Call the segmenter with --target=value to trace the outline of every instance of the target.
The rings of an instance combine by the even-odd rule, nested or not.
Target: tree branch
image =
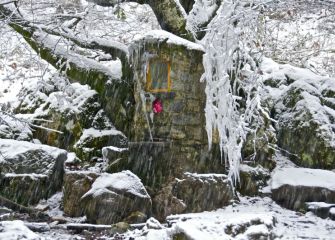
[[[6,19],[7,24],[23,37],[32,48],[45,60],[67,76],[71,80],[83,84],[87,84],[99,93],[103,107],[109,108],[112,111],[106,111],[108,115],[118,129],[127,133],[132,111],[131,106],[133,99],[132,75],[131,67],[128,61],[128,48],[123,44],[116,42],[101,42],[101,40],[86,41],[76,38],[69,33],[48,28],[42,25],[36,25],[24,19],[13,12],[10,8],[0,5],[0,19]],[[116,58],[120,58],[122,65],[122,77],[113,73],[112,69],[98,62],[72,50],[71,45],[83,48],[90,52],[93,49],[97,49],[109,54]],[[60,44],[65,41],[67,44]],[[120,115],[121,112],[127,114]]]
[[[0,1],[0,5],[3,5],[1,6],[6,5],[13,3],[16,3],[18,1],[16,0],[12,1],[10,1],[2,3]]]
[[[185,11],[181,5],[177,4],[175,0],[160,0],[159,2],[156,0],[87,0],[101,6],[114,6],[120,3],[125,2],[135,2],[141,4],[148,4],[152,9],[155,14],[160,25],[162,29],[170,32],[178,36],[186,39],[191,41],[195,41],[194,37],[190,32],[186,30],[186,20],[187,22]]]

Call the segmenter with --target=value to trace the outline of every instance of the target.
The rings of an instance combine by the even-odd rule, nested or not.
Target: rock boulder
[[[297,168],[288,167],[286,168],[282,168],[275,170],[271,178],[270,185],[273,199],[279,204],[287,208],[295,210],[304,210],[306,202],[318,202],[335,203],[335,173],[331,171],[317,169]]]
[[[67,152],[57,148],[44,145],[21,141],[0,139],[0,146],[1,155],[0,162],[0,194],[7,198],[24,205],[33,204],[37,203],[40,199],[47,198],[60,190],[63,182],[64,167],[64,163],[67,157]]]
[[[86,217],[90,223],[105,224],[110,224],[119,222],[131,215],[134,212],[141,212],[149,216],[151,213],[151,206],[152,204],[151,199],[141,181],[136,175],[129,171],[124,171],[112,174],[104,173],[96,179],[91,188],[81,199]]]

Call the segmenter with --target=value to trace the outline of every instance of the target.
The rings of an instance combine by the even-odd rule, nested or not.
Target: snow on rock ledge
[[[179,37],[169,32],[162,30],[153,30],[148,32],[144,35],[135,39],[136,42],[141,41],[145,41],[149,42],[151,41],[166,42],[167,44],[183,46],[190,50],[196,50],[204,52],[205,51],[203,47],[199,44],[194,43],[185,39]]]
[[[335,173],[331,171],[317,169],[297,168],[281,168],[274,171],[270,183],[272,194],[272,198],[278,203],[290,209],[298,210],[304,208],[305,202],[322,202],[335,203]]]
[[[122,148],[127,146],[127,139],[125,135],[121,132],[115,129],[99,130],[94,128],[84,129],[84,130],[79,140],[75,143],[74,147],[76,148],[75,151],[78,157],[83,160],[90,160],[91,157],[96,156],[102,157],[102,149],[106,146],[114,146]]]
[[[82,200],[85,214],[89,222],[101,224],[109,224],[121,221],[135,212],[141,212],[147,215],[149,215],[151,211],[151,199],[141,181],[136,175],[129,171],[122,171],[122,172],[111,174],[104,173],[96,179],[91,188],[87,193],[83,195]]]
[[[129,171],[121,171],[123,172],[112,174],[106,174],[108,173],[103,174],[93,183],[92,188],[82,197],[84,198],[89,195],[96,197],[105,192],[113,191],[114,190],[118,192],[122,191],[133,195],[142,198],[148,198],[150,197],[147,192],[140,180],[136,175]]]

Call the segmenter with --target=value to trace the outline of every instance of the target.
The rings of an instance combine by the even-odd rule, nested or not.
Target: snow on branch
[[[39,53],[41,57],[58,69],[65,70],[63,67],[68,67],[72,65],[72,67],[79,68],[83,71],[92,72],[98,72],[107,76],[112,79],[120,79],[122,74],[119,68],[113,70],[111,67],[92,59],[86,55],[81,55],[82,52],[90,52],[89,55],[93,55],[92,51],[95,50],[95,55],[101,55],[104,59],[108,54],[113,60],[122,61],[122,66],[128,68],[128,49],[124,44],[113,41],[104,41],[97,39],[95,39],[88,41],[78,38],[68,30],[57,27],[53,28],[38,24],[34,24],[24,19],[16,14],[14,9],[0,5],[0,19],[7,19],[8,23],[12,28],[23,36],[35,51]],[[71,49],[80,48],[82,49],[76,52]]]

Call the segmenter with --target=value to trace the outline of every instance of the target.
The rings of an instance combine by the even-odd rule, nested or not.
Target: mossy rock
[[[63,204],[64,212],[67,216],[74,217],[78,217],[83,216],[84,213],[83,208],[80,203],[81,198],[91,187],[96,178],[100,175],[93,172],[84,172],[82,171],[78,172],[74,171],[72,172],[66,172],[64,176],[63,195]]]
[[[91,128],[89,129],[84,129],[83,133],[79,139],[74,146],[74,151],[80,159],[89,162],[92,158],[97,157],[102,157],[102,149],[107,146],[113,146],[121,148],[125,148],[127,145],[127,139],[125,135],[121,132],[115,129],[102,130]]]
[[[270,176],[270,172],[266,169],[258,165],[257,167],[251,167],[247,165],[242,164],[240,167],[240,181],[238,182],[237,189],[238,192],[245,196],[257,196],[261,195],[260,190],[267,185],[267,181],[269,180]]]

